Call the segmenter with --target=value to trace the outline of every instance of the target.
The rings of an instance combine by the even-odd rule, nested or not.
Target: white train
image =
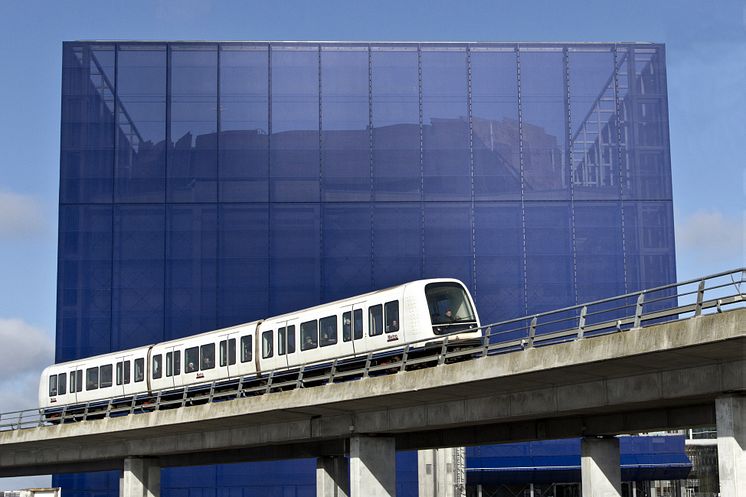
[[[330,363],[339,356],[364,357],[371,351],[381,351],[376,357],[392,355],[403,349],[404,344],[416,342],[422,347],[437,340],[441,335],[455,333],[448,341],[481,338],[479,321],[472,298],[464,285],[454,278],[420,280],[278,316],[165,342],[49,366],[42,372],[39,389],[39,406],[47,413],[55,413],[63,406],[77,405],[112,398],[129,399],[147,396],[155,391],[181,391],[217,381],[237,384],[239,379],[253,381],[272,370],[296,371],[300,365]]]

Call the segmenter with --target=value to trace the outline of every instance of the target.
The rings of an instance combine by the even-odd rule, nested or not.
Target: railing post
[[[369,369],[371,365],[372,353],[373,352],[369,352],[366,357],[366,361],[365,363],[363,377],[365,378],[369,377]]]
[[[243,383],[243,376],[240,376],[239,381],[237,387],[236,397],[234,398],[240,398],[242,393]]]
[[[578,327],[577,339],[581,339],[584,338],[584,331],[586,324],[587,308],[587,304],[582,306],[579,318]]]
[[[438,365],[441,365],[445,363],[445,360],[447,352],[447,348],[449,336],[447,336],[449,335],[445,336],[442,344],[441,349],[440,355],[438,359]]]
[[[297,378],[296,383],[296,389],[302,388],[303,384],[303,379],[305,366],[301,365],[299,369]]]
[[[335,377],[337,367],[338,359],[335,358],[332,364],[332,366],[330,372],[330,376],[328,381],[329,385],[334,383],[334,375]]]
[[[405,347],[402,355],[400,368],[400,372],[404,372],[406,369],[406,362],[407,362],[410,345],[408,343]]]
[[[534,343],[535,335],[536,337],[537,321],[537,316],[533,316],[530,323],[529,333],[527,347],[532,348]]]
[[[633,328],[640,328],[641,324],[641,320],[643,312],[644,306],[644,302],[645,292],[641,292],[638,296],[636,304],[634,321]]]
[[[485,333],[482,338],[482,357],[486,357],[488,355],[489,349],[491,330],[491,328],[487,328],[487,329]]]
[[[694,316],[700,316],[702,311],[702,305],[704,298],[705,285],[705,281],[703,278],[699,283],[697,291],[697,298],[696,302]]]

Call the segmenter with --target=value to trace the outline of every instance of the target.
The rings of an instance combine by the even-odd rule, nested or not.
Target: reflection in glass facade
[[[64,44],[62,117],[57,356],[58,362],[174,338],[296,309],[417,278],[448,276],[466,281],[486,323],[670,282],[675,275],[664,48],[654,44],[380,43],[115,43],[69,42]],[[314,495],[313,461],[163,471],[164,496]],[[57,476],[56,482],[75,495],[116,494],[116,474]],[[400,496],[416,493],[415,454],[400,454]]]

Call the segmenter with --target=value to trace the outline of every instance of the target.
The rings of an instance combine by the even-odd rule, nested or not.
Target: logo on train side
[[[389,334],[387,338],[387,342],[397,341],[399,339],[397,334]]]

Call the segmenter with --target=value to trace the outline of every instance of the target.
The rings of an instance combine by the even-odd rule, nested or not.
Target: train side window
[[[145,379],[145,359],[135,359],[135,382],[142,381]],[[127,370],[129,370],[129,361],[127,361]]]
[[[124,361],[123,376],[123,384],[129,384],[131,379],[131,361],[127,360],[128,361]],[[142,359],[135,360],[136,372],[136,376],[135,381],[143,381],[144,375],[142,371],[144,364],[144,360]],[[138,377],[137,369],[138,361],[140,362],[140,372]]]
[[[346,342],[350,341],[352,338],[351,329],[352,331],[352,324],[351,320],[352,314],[350,311],[343,313],[343,318],[342,322],[343,324],[342,331],[343,337],[343,341]]]
[[[173,371],[174,376],[180,375],[181,363],[181,351],[174,351],[174,373]]]
[[[224,368],[227,364],[227,340],[221,340],[219,343],[219,354],[220,366]]]
[[[286,327],[282,327],[278,329],[278,344],[277,351],[278,355],[285,355],[286,351],[285,352],[286,338]]]
[[[198,370],[199,358],[199,351],[198,347],[193,347],[185,349],[185,373],[190,373],[194,372]]]
[[[116,363],[115,373],[115,377],[116,385],[122,385],[123,381],[123,361],[121,361]]]
[[[332,345],[337,343],[337,315],[321,318],[319,322],[320,326],[320,344],[322,347]]]
[[[170,378],[173,374],[173,356],[172,352],[168,352],[167,354],[166,352],[166,376]]]
[[[64,373],[58,375],[58,394],[61,395],[65,395],[66,393],[66,381],[67,375]]]
[[[86,369],[86,390],[94,390],[98,388],[99,369],[100,368],[96,367]]]
[[[262,358],[269,358],[273,356],[273,330],[269,330],[262,333]]]
[[[76,371],[76,378],[77,392],[82,392],[83,390],[83,370],[81,369]]]
[[[318,345],[318,324],[316,320],[305,322],[300,324],[301,345],[301,350],[303,351],[316,348]]]
[[[153,356],[152,361],[152,379],[158,379],[162,377],[162,354],[158,354]]]
[[[236,364],[236,340],[237,339],[233,338],[228,340],[228,361],[229,365],[233,365]]]
[[[287,342],[286,340],[287,348],[287,353],[290,354],[294,353],[296,349],[295,340],[295,325],[287,326]]]
[[[368,330],[369,332],[369,336],[376,336],[382,334],[383,330],[383,326],[382,305],[377,305],[369,307],[369,325]]]
[[[398,301],[392,301],[386,303],[384,308],[385,312],[386,330],[387,333],[395,332],[399,330],[399,305]]]
[[[253,346],[252,341],[252,335],[245,335],[247,336],[242,336],[240,340],[241,344],[241,362],[243,363],[251,361],[252,359]]]
[[[100,388],[106,388],[112,386],[112,376],[113,368],[111,364],[100,367]]]
[[[49,378],[49,396],[56,396],[57,394],[57,376],[55,375],[50,375]]]
[[[362,339],[363,337],[363,313],[362,309],[354,310],[353,331],[353,335],[355,340]]]
[[[215,343],[211,343],[202,346],[200,351],[201,365],[200,370],[206,370],[213,369],[215,366]]]
[[[69,375],[70,393],[76,393],[76,389],[75,372],[73,371],[69,373]]]

